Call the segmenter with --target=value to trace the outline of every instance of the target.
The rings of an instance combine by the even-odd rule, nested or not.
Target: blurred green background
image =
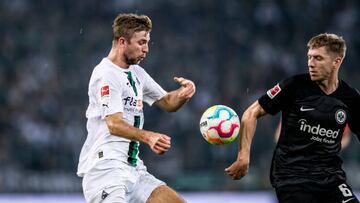
[[[306,44],[311,37],[322,32],[332,32],[344,37],[347,42],[348,52],[339,75],[356,88],[360,88],[360,56],[360,40],[358,36],[360,27],[360,2],[355,0],[283,0],[279,1],[213,0],[121,0],[89,1],[2,0],[0,6],[0,192],[81,192],[81,179],[75,175],[79,153],[86,136],[86,126],[85,111],[88,103],[87,86],[92,69],[111,49],[111,29],[112,21],[118,13],[129,12],[148,15],[153,21],[149,54],[141,64],[167,91],[178,88],[172,77],[183,76],[193,80],[197,86],[197,92],[193,99],[180,111],[170,114],[164,113],[156,108],[145,107],[145,128],[170,135],[173,139],[172,149],[163,156],[154,155],[146,145],[141,147],[141,156],[152,173],[179,191],[219,191],[266,190],[271,188],[268,178],[271,158],[275,144],[273,135],[280,116],[262,118],[259,122],[252,148],[250,174],[240,181],[232,181],[223,171],[236,159],[237,142],[224,146],[214,146],[206,143],[199,131],[198,123],[203,111],[214,104],[224,104],[236,110],[240,116],[246,107],[280,80],[291,75],[307,71]],[[354,135],[349,146],[343,151],[344,165],[353,189],[360,189],[360,150]]]

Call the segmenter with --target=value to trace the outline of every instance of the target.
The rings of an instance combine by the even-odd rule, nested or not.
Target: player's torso
[[[116,100],[115,103],[119,102],[122,104],[123,110],[122,114],[124,119],[128,124],[141,129],[144,123],[143,106],[143,84],[134,67],[130,66],[128,69],[120,70],[113,71],[112,73],[119,88],[119,101]],[[130,163],[136,165],[138,158],[139,147],[140,143],[137,141],[129,140],[120,136],[109,135],[111,133],[106,133],[98,147],[98,151],[103,154],[103,159],[119,159]],[[111,98],[111,92],[110,95]]]
[[[281,133],[275,153],[272,167],[272,178],[276,185],[287,184],[287,179],[292,184],[310,181],[314,181],[319,184],[326,184],[329,182],[335,182],[345,178],[344,172],[341,168],[342,161],[339,155],[341,147],[341,140],[343,131],[350,115],[348,108],[343,102],[340,90],[335,91],[333,94],[327,95],[315,84],[310,82],[305,82],[293,89],[293,96],[288,100],[288,104],[282,110],[282,126]]]
[[[144,121],[143,108],[143,84],[138,76],[137,77],[136,71],[130,68],[129,70],[125,70],[121,75],[121,79],[119,78],[121,81],[123,87],[122,97],[122,101],[118,101],[123,103],[124,112],[123,113],[123,118],[130,124],[136,126],[134,127],[142,128],[143,126]]]
[[[299,151],[307,153],[314,153],[321,155],[327,156],[331,154],[335,154],[339,153],[342,134],[344,128],[346,124],[347,118],[349,113],[346,105],[338,99],[333,97],[322,94],[312,94],[312,92],[303,92],[301,90],[297,93],[301,96],[296,96],[287,109],[283,111],[282,136],[280,137],[279,144],[291,151]],[[315,152],[311,151],[316,150]]]
[[[93,117],[88,115],[94,114],[99,120],[98,116],[102,116],[105,108],[113,110],[114,106],[117,110],[113,113],[122,112],[124,120],[131,125],[135,125],[139,128],[142,128],[144,122],[143,107],[143,89],[144,87],[140,77],[138,76],[138,72],[135,67],[130,66],[128,69],[123,69],[116,67],[105,60],[101,64],[102,66],[96,68],[91,78],[89,86],[89,105],[87,111],[87,117]],[[103,82],[103,78],[112,78],[112,84],[108,84],[107,82]],[[101,93],[99,93],[99,86],[101,86]],[[114,92],[110,90],[114,88]]]
[[[99,161],[105,159],[115,159],[127,162],[130,156],[132,162],[137,162],[138,156],[138,151],[139,143],[127,139],[120,136],[111,135],[108,129],[104,119],[101,118],[103,110],[107,108],[114,108],[114,105],[123,115],[123,119],[129,124],[138,128],[142,128],[144,122],[143,109],[143,84],[135,68],[130,66],[128,69],[123,70],[113,66],[106,60],[101,63],[101,66],[96,67],[90,80],[89,89],[89,106],[87,110],[87,116],[88,120],[87,124],[88,136],[83,148],[80,158],[79,171],[80,174],[86,171]],[[102,78],[108,78],[109,76],[113,81],[109,85],[106,81],[103,85]],[[116,98],[114,102],[111,97]],[[122,105],[122,109],[117,107]]]

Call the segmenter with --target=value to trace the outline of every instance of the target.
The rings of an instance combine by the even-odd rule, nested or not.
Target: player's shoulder
[[[107,58],[103,58],[99,64],[97,64],[93,70],[92,75],[91,73],[90,83],[96,83],[99,81],[105,81],[109,82],[120,83],[124,81],[127,81],[127,74],[124,74],[124,71],[120,68],[114,64],[108,59]]]
[[[135,64],[136,65],[130,65],[130,69],[137,73],[138,74],[142,74],[146,73],[145,69],[143,68],[139,65]]]
[[[108,58],[103,58],[99,64],[95,66],[94,70],[93,71],[93,75],[100,77],[108,76],[113,77],[120,74],[121,76],[124,71],[120,70],[122,69],[120,68],[109,60]]]
[[[130,68],[133,72],[134,71],[137,76],[138,77],[142,80],[143,79],[149,77],[149,75],[146,70],[139,65],[131,65]]]
[[[286,78],[280,82],[281,84],[281,86],[290,87],[292,87],[303,86],[307,84],[311,81],[309,75],[309,74],[304,73],[302,74],[298,74],[291,76],[287,78]]]
[[[105,58],[103,58],[94,68],[92,72],[92,75],[98,76],[110,71],[110,64],[108,63],[107,62]]]
[[[310,81],[310,77],[308,73],[304,73],[300,74],[297,74],[287,78],[288,79],[284,79],[290,82],[301,83],[305,83]]]
[[[349,84],[343,80],[340,80],[341,90],[342,93],[350,95],[354,97],[360,98],[360,94],[359,90],[353,87]]]

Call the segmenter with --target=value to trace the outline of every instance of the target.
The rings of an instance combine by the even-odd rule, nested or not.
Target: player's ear
[[[127,40],[123,37],[119,37],[116,43],[117,43],[117,46],[124,46],[127,42]]]
[[[341,58],[343,57],[338,56],[334,59],[333,64],[335,67],[339,67],[341,64],[343,59]]]

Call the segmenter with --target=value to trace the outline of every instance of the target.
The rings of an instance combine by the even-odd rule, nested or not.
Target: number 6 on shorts
[[[349,188],[346,187],[348,187],[345,183],[338,186],[339,189],[342,193],[344,197],[354,196],[353,195],[351,191]]]

